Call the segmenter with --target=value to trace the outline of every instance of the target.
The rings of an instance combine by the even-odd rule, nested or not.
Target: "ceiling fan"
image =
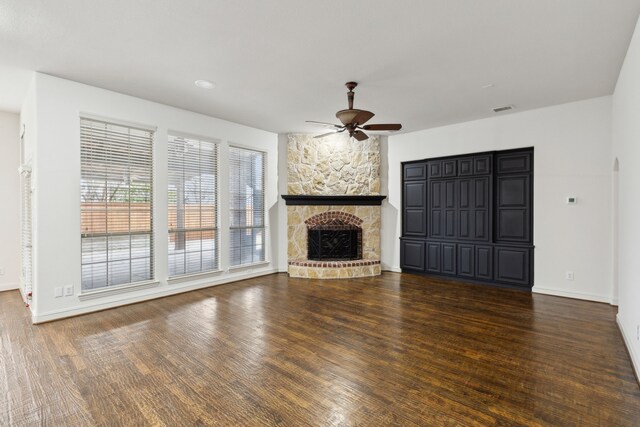
[[[373,117],[374,113],[365,110],[355,109],[353,107],[354,94],[353,89],[357,86],[357,82],[348,82],[344,85],[349,89],[348,96],[348,109],[338,111],[335,116],[341,121],[342,125],[313,121],[307,121],[307,123],[312,123],[333,128],[332,132],[326,133],[314,137],[321,138],[341,132],[348,131],[349,135],[359,141],[368,139],[367,134],[363,132],[364,130],[379,131],[396,131],[402,128],[402,124],[373,124],[365,125],[365,123]]]

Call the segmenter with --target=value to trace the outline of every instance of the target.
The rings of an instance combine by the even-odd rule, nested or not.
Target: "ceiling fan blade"
[[[339,132],[330,132],[328,133],[323,134],[315,136],[314,135],[314,139],[318,139],[321,138],[338,133]]]
[[[369,111],[363,110],[361,110],[353,119],[351,122],[353,124],[362,125],[372,118],[375,114]]]
[[[331,132],[315,136],[314,138],[322,138],[331,135],[338,134],[345,131],[347,129],[344,127],[340,127],[339,129],[333,132]]]
[[[306,123],[310,123],[319,125],[327,127],[342,128],[342,126],[335,124],[323,122],[315,121],[306,121]]]
[[[368,136],[363,132],[359,130],[356,131],[352,133],[354,134],[350,135],[356,139],[356,140],[361,141],[368,139]]]
[[[371,125],[366,125],[362,126],[362,129],[366,130],[379,131],[396,131],[401,130],[402,126],[401,124],[369,124]]]

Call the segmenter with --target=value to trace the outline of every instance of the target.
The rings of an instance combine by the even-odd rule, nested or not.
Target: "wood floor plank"
[[[615,309],[609,305],[389,272],[379,277],[347,280],[296,280],[281,273],[36,326],[32,325],[17,292],[0,292],[0,425],[32,426],[49,425],[233,426],[238,425],[360,425],[445,426],[449,425],[568,426],[640,426],[640,391],[615,321]]]

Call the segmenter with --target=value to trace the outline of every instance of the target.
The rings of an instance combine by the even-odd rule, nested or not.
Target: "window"
[[[85,118],[81,118],[81,229],[82,251],[82,290],[88,290],[154,279],[153,254],[152,177],[153,173],[152,154],[153,131],[135,128]]]
[[[174,136],[170,135],[168,145],[168,176],[169,276],[175,276],[217,270],[218,266],[217,191],[218,184],[217,165],[217,143]]]
[[[264,195],[265,153],[257,151],[230,146],[229,150],[230,226],[230,266],[236,266],[250,264],[265,260],[265,226]]]
[[[32,244],[33,240],[32,229],[32,197],[31,180],[32,182],[31,170],[29,166],[23,166],[20,168],[21,178],[21,197],[22,201],[21,206],[21,275],[23,294],[30,305],[33,283],[33,253]]]

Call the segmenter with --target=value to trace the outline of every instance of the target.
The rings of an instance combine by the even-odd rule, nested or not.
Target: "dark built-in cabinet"
[[[513,150],[489,152],[408,162],[402,164],[402,184],[403,194],[401,250],[401,266],[403,271],[456,277],[467,280],[530,288],[533,283],[533,217],[533,149]]]

